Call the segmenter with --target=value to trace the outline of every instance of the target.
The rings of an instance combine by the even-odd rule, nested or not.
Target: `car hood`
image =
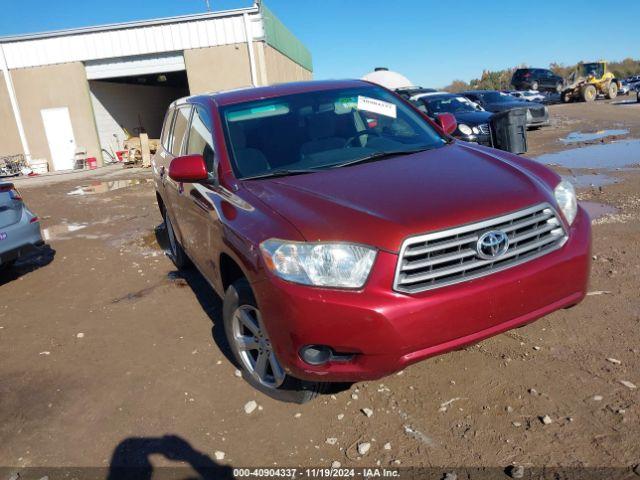
[[[364,164],[287,177],[243,181],[243,186],[254,195],[293,224],[307,241],[346,241],[372,245],[381,249],[397,252],[405,238],[418,234],[444,229],[489,218],[551,200],[551,192],[533,175],[496,151],[484,151],[457,141],[438,149]]]
[[[471,126],[475,126],[488,123],[492,114],[491,112],[483,111],[475,111],[471,112],[456,112],[455,117],[458,123],[463,123],[467,124]]]

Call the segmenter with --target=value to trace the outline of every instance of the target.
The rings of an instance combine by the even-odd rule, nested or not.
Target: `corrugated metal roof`
[[[249,37],[253,40],[263,38],[261,15],[257,9],[251,9],[251,14],[247,11],[236,11],[232,14],[221,14],[192,17],[179,17],[181,20],[145,23],[121,24],[113,28],[98,27],[90,29],[74,30],[66,34],[61,34],[31,38],[23,38],[18,41],[0,43],[5,54],[8,69],[25,68],[74,62],[83,62],[179,51],[247,42],[247,36],[243,15],[248,14],[253,21],[247,22],[250,28]]]
[[[24,34],[8,36],[0,36],[0,43],[14,42],[39,39],[82,34],[125,29],[163,25],[175,23],[189,22],[223,17],[243,15],[245,13],[256,13],[259,11],[258,7],[244,8],[213,12],[209,12],[198,14],[194,14],[137,21],[125,22],[86,27],[75,28],[28,34]]]
[[[307,48],[264,6],[155,19],[112,24],[6,37],[0,37],[0,45],[5,54],[8,69],[25,68],[74,62],[87,62],[187,50],[246,42],[248,37],[252,40],[263,40],[306,69],[312,71],[311,55]],[[249,32],[245,31],[244,15],[249,17]]]

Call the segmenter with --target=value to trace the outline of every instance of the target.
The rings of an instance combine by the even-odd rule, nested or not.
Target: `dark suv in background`
[[[512,77],[511,83],[516,90],[530,90],[556,92],[561,93],[564,83],[563,78],[555,74],[550,70],[546,69],[532,68],[522,68],[516,70]]]
[[[549,125],[549,116],[547,107],[536,102],[531,102],[523,101],[503,92],[488,90],[473,90],[459,93],[461,95],[478,104],[485,110],[489,112],[496,113],[516,109],[526,109],[526,123],[528,128],[537,128]]]

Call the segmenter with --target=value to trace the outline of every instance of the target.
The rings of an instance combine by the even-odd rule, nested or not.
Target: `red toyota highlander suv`
[[[315,396],[324,382],[347,382],[376,379],[424,359],[526,324],[551,312],[578,304],[585,295],[590,265],[590,221],[577,203],[573,186],[536,161],[450,138],[456,122],[449,114],[440,115],[437,125],[393,92],[363,81],[322,81],[244,89],[181,99],[170,106],[162,134],[162,145],[153,162],[157,199],[167,227],[172,259],[180,269],[192,262],[224,300],[223,319],[227,339],[246,380],[262,391],[281,400],[304,402]]]

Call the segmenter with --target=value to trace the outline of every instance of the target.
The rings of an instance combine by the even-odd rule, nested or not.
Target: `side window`
[[[171,139],[171,146],[170,150],[173,156],[180,156],[184,139],[188,129],[188,123],[191,110],[191,107],[184,107],[177,109],[174,122],[173,133]]]
[[[200,106],[196,106],[194,112],[191,125],[186,154],[199,154],[203,156],[209,172],[214,172],[214,153],[212,137],[211,118],[208,110]]]
[[[171,129],[174,116],[175,112],[172,108],[167,111],[163,125],[161,136],[161,143],[163,147],[167,150],[169,150],[169,142]]]

